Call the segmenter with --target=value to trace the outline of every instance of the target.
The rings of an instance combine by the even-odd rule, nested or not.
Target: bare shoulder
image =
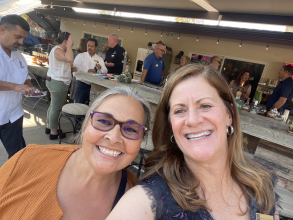
[[[147,193],[147,192],[144,187],[143,187],[139,185],[132,188],[126,192],[124,196],[123,196],[110,214],[107,218],[106,220],[114,220],[121,219],[119,220],[128,219],[152,220],[155,218],[155,214],[152,209],[152,200]]]

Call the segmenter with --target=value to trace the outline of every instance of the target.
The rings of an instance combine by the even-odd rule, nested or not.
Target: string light
[[[219,37],[217,43],[218,45],[219,43]]]
[[[106,30],[107,28],[107,23],[105,28]]]
[[[147,34],[147,28],[145,34],[146,36]]]
[[[178,39],[179,41],[180,38],[180,34],[179,32]]]
[[[242,47],[242,44],[243,40],[242,40],[239,46],[240,47]]]
[[[94,26],[95,28],[96,26],[96,21]]]
[[[133,32],[133,26],[131,32],[132,34]]]
[[[84,20],[84,24],[85,26],[85,22]]]
[[[162,31],[160,37],[164,36],[162,34],[162,33]]]
[[[74,24],[76,24],[76,20],[75,18]]]
[[[198,34],[196,42],[197,41],[199,41],[199,36]]]
[[[118,30],[119,32],[120,30],[120,24]]]
[[[269,48],[269,42],[266,48],[267,51]]]

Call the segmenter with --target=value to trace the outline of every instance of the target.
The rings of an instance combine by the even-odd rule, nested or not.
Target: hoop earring
[[[229,136],[233,134],[234,133],[234,129],[232,125],[230,125],[229,127],[228,125],[226,132],[227,130],[227,135],[229,135]]]
[[[174,142],[172,140],[172,139],[174,136],[173,134],[170,139],[171,143],[172,143],[176,143],[176,141],[174,137]]]

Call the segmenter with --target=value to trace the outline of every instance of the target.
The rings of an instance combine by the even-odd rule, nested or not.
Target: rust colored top
[[[33,145],[29,145],[25,148],[17,153],[6,162],[0,169],[0,219],[2,220],[22,219],[26,220],[31,219],[48,219],[52,220],[59,219],[63,216],[63,212],[58,202],[57,195],[57,186],[59,177],[69,157],[80,147],[76,145]],[[127,181],[132,188],[139,180],[127,170]]]

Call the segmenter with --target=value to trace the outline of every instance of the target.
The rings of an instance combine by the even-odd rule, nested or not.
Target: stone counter
[[[34,57],[26,54],[22,54],[26,60],[27,62],[29,72],[33,73],[34,74],[43,78],[46,78],[48,69],[48,65],[42,66],[35,64],[32,62],[32,57]]]

